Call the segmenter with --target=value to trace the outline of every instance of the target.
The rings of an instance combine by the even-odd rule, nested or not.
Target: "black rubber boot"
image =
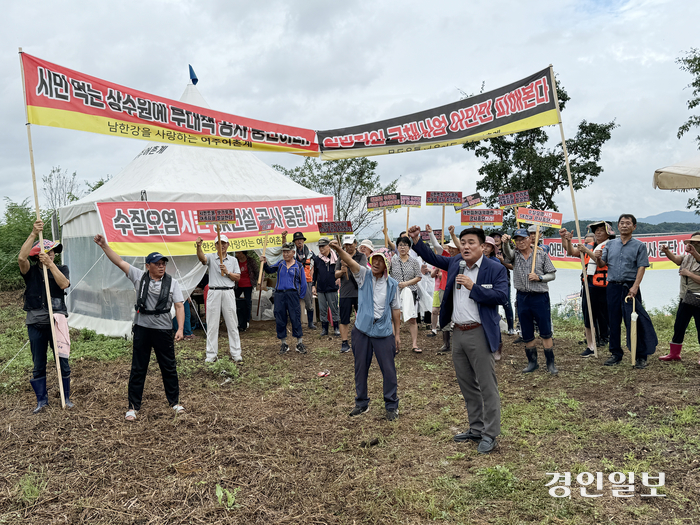
[[[39,413],[44,407],[48,406],[48,396],[46,384],[46,377],[32,379],[30,382],[35,392],[37,399],[37,405],[33,412],[35,414]]]
[[[558,374],[558,370],[555,364],[554,359],[554,353],[552,349],[545,349],[544,351],[546,362],[547,369],[552,376]]]
[[[328,330],[329,324],[328,322],[322,322],[322,330],[320,334],[320,336],[328,336],[329,334]]]
[[[74,404],[70,400],[70,376],[62,377],[62,380],[65,400],[65,404],[66,408],[73,408]]]
[[[437,353],[440,354],[445,354],[451,352],[450,337],[451,333],[448,331],[444,331],[442,332],[443,336],[443,346],[439,349]]]
[[[339,324],[338,326],[337,322],[334,326],[334,331],[333,335],[337,337],[340,337],[341,335],[339,328]]]
[[[316,325],[314,323],[314,311],[312,310],[307,310],[308,326],[308,328],[313,330],[317,329]]]
[[[526,348],[526,353],[528,360],[528,366],[522,370],[522,373],[530,373],[539,368],[537,360],[537,351],[536,346],[532,348]]]

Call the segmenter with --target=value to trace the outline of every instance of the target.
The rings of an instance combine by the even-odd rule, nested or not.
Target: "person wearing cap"
[[[104,237],[99,234],[94,237],[94,242],[102,249],[109,260],[118,268],[123,271],[135,287],[137,300],[135,307],[136,311],[132,327],[133,339],[132,363],[128,386],[128,408],[125,419],[134,422],[141,407],[143,392],[152,349],[155,353],[161,373],[167,401],[176,414],[184,413],[185,409],[179,402],[179,384],[174,346],[174,341],[183,340],[184,308],[184,297],[179,283],[166,272],[167,258],[157,252],[150,253],[145,260],[145,271],[137,268],[123,260],[108,244]],[[171,315],[170,311],[174,304],[179,329],[173,334]]]
[[[311,284],[313,280],[313,254],[305,244],[306,239],[301,231],[293,233],[293,243],[295,247],[295,258],[302,267],[304,271],[307,283],[307,288],[311,289]],[[314,322],[314,304],[313,293],[307,293],[301,302],[305,305],[308,324],[308,328],[314,330],[317,328]]]
[[[415,353],[422,353],[422,351],[418,346],[417,304],[418,284],[422,278],[420,266],[418,259],[409,255],[411,248],[411,240],[406,236],[398,238],[396,245],[398,252],[391,257],[390,274],[399,284],[401,306],[401,310],[404,322],[408,322],[409,326],[409,331],[412,341],[412,351]]]
[[[322,328],[321,336],[327,336],[329,333],[329,323],[327,319],[327,314],[329,307],[331,311],[331,317],[335,336],[340,336],[339,323],[338,289],[337,280],[335,277],[335,270],[337,259],[336,253],[329,248],[330,240],[324,237],[318,241],[319,255],[312,255],[313,259],[313,275],[312,292],[318,297]]]
[[[397,376],[395,362],[395,355],[400,349],[400,307],[397,281],[388,274],[389,262],[385,253],[377,251],[370,255],[371,267],[367,267],[364,261],[357,261],[348,251],[341,248],[335,239],[330,245],[352,274],[358,286],[358,303],[356,319],[352,334],[352,348],[354,357],[356,394],[355,406],[348,416],[358,416],[368,411],[370,399],[368,393],[367,383],[369,368],[374,354],[381,371],[383,379],[383,390],[386,414],[386,419],[391,422],[398,418]]]
[[[670,347],[669,355],[658,357],[662,361],[681,361],[681,352],[685,334],[691,319],[694,319],[698,339],[700,343],[700,231],[692,234],[690,238],[683,241],[684,243],[683,249],[685,253],[676,255],[668,244],[661,245],[660,251],[680,268],[679,272],[680,278],[680,299],[674,324],[674,332]]]
[[[375,250],[373,243],[370,239],[365,239],[359,244],[358,250],[368,258]],[[370,265],[368,260],[368,266]]]
[[[496,437],[500,434],[500,400],[496,375],[494,354],[498,351],[501,342],[499,306],[506,300],[507,284],[506,270],[500,263],[484,256],[485,235],[481,228],[465,228],[460,234],[460,256],[448,257],[435,255],[420,239],[420,227],[414,226],[408,229],[416,251],[424,260],[449,273],[440,312],[440,326],[447,326],[450,322],[454,323],[454,334],[452,344],[452,358],[458,383],[468,411],[469,427],[467,431],[454,436],[454,441],[459,442],[473,441],[478,443],[478,453],[489,453],[496,447]]]
[[[298,353],[306,354],[307,350],[303,342],[303,336],[301,318],[301,301],[310,290],[307,290],[307,282],[303,267],[295,257],[296,248],[294,244],[284,242],[282,246],[282,259],[273,264],[268,264],[266,257],[261,257],[265,273],[278,273],[276,286],[274,293],[274,309],[277,337],[281,342],[279,354],[284,355],[290,350],[287,341],[287,322],[291,319],[292,329],[292,335],[298,340],[295,348]],[[286,232],[282,233],[283,242],[286,238]]]
[[[67,335],[67,309],[65,301],[65,290],[70,286],[68,266],[56,265],[54,261],[55,255],[60,254],[63,247],[61,243],[45,239],[42,247],[35,240],[43,230],[44,225],[40,219],[33,223],[32,231],[21,247],[18,257],[19,270],[25,283],[24,302],[23,308],[27,313],[25,321],[27,329],[33,363],[33,378],[29,381],[37,397],[37,405],[33,412],[38,413],[48,404],[47,381],[46,375],[48,347],[54,348],[51,324],[53,322],[56,332],[64,325]],[[70,368],[67,354],[62,349],[63,345],[59,344],[59,360],[66,406],[70,408],[74,406],[70,399]],[[54,319],[50,320],[43,270],[45,266],[47,270],[51,303]]]
[[[217,360],[220,317],[223,316],[228,334],[230,358],[237,362],[242,362],[242,353],[238,323],[235,286],[240,279],[240,267],[237,258],[228,254],[229,241],[226,235],[221,234],[218,238],[213,239],[217,252],[204,254],[202,247],[203,237],[198,237],[196,241],[196,251],[199,261],[208,268],[209,282],[209,289],[206,301],[206,308],[207,338],[205,362],[212,363]],[[219,253],[223,254],[223,261],[220,257]]]
[[[508,299],[506,303],[502,305],[504,309],[505,313],[508,330],[508,335],[515,335],[516,333],[514,326],[514,314],[511,296],[511,277],[510,273],[513,266],[505,262],[502,249],[502,232],[497,230],[491,233],[491,235],[496,245],[496,250],[495,254],[497,258],[506,269],[508,280]]]
[[[358,302],[358,292],[359,288],[357,282],[352,273],[348,271],[348,266],[343,258],[339,257],[335,269],[335,277],[340,280],[340,292],[339,307],[340,313],[341,353],[346,353],[350,351],[349,338],[349,328],[351,316],[353,308],[357,314]],[[357,241],[355,235],[344,235],[342,238],[342,249],[355,261],[362,266],[367,266],[367,257],[357,249]]]
[[[596,335],[600,344],[604,344],[608,341],[609,333],[608,326],[607,291],[607,266],[598,267],[595,260],[594,250],[604,248],[608,241],[615,238],[615,234],[610,224],[604,221],[593,222],[588,226],[593,236],[593,242],[574,246],[572,233],[563,228],[559,232],[562,239],[562,244],[568,255],[579,258],[583,252],[586,269],[585,289],[582,287],[581,299],[587,347],[580,355],[585,358],[594,355],[594,343],[591,330],[591,322],[585,293],[589,295],[594,326],[597,328]]]
[[[637,315],[646,316],[643,306],[640,285],[649,264],[646,245],[632,236],[637,224],[636,218],[631,214],[621,214],[618,220],[619,237],[608,242],[604,248],[594,250],[596,264],[601,268],[607,265],[607,295],[609,326],[609,348],[611,356],[603,365],[614,366],[622,361],[624,354],[621,343],[621,324],[623,320],[628,328],[630,322],[626,302],[627,297],[636,299]],[[643,344],[645,338],[639,337],[636,357],[635,368],[642,369],[646,367],[648,355],[654,353],[656,347],[650,343],[657,336],[650,322],[648,328],[649,344]]]
[[[512,234],[515,241],[515,251],[509,242],[510,238],[507,234],[503,236],[503,245],[505,261],[513,265],[514,269],[513,277],[514,285],[517,291],[516,298],[517,310],[522,332],[522,339],[526,346],[528,365],[522,372],[527,373],[532,372],[538,368],[534,326],[535,321],[539,329],[540,336],[543,341],[544,352],[549,373],[553,375],[558,373],[554,360],[550,301],[547,283],[555,279],[556,275],[556,269],[549,257],[542,249],[533,247],[531,238],[526,229],[518,229]],[[535,257],[534,271],[532,271],[532,258]]]
[[[531,240],[531,246],[535,247],[535,242],[537,235],[537,225],[531,225],[527,230],[529,236]],[[536,247],[541,250],[543,250],[547,255],[549,252],[549,246],[542,243],[542,229],[540,226],[540,234],[539,238],[540,244]]]

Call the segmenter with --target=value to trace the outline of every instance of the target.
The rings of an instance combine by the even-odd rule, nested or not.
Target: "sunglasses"
[[[158,262],[150,263],[158,267],[164,267],[168,264],[164,261],[156,261]]]

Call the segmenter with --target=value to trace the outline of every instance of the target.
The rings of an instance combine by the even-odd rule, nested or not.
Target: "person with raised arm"
[[[209,282],[209,290],[206,302],[207,339],[205,363],[214,363],[218,357],[218,341],[220,318],[223,314],[229,340],[229,353],[232,360],[238,363],[242,361],[242,352],[239,332],[235,292],[235,285],[240,279],[241,275],[238,259],[228,254],[229,242],[227,236],[222,234],[219,240],[215,238],[216,253],[205,254],[202,249],[203,237],[198,237],[196,241],[196,253],[200,262],[208,268]],[[223,260],[219,255],[223,254]]]
[[[145,260],[145,271],[137,268],[124,261],[108,244],[104,237],[99,234],[94,237],[94,242],[102,249],[109,260],[118,268],[123,271],[134,286],[137,293],[136,312],[132,329],[133,335],[132,364],[128,387],[128,408],[125,419],[134,422],[141,407],[144,387],[152,350],[154,351],[160,368],[167,401],[176,414],[184,413],[185,409],[179,402],[179,385],[174,347],[174,341],[183,340],[184,306],[184,298],[179,283],[166,272],[167,258],[157,252],[150,253]],[[179,329],[173,334],[170,310],[174,304]]]
[[[356,319],[352,334],[352,348],[354,357],[356,394],[355,406],[349,415],[355,417],[368,411],[370,399],[368,393],[367,382],[369,367],[374,354],[383,376],[383,390],[386,414],[386,419],[391,422],[398,418],[397,376],[394,358],[400,347],[400,307],[397,281],[388,275],[389,263],[384,252],[374,252],[370,258],[371,268],[355,260],[347,251],[343,250],[337,241],[332,240],[330,246],[345,264],[357,283],[358,289],[358,303]]]
[[[68,354],[63,351],[71,345],[62,345],[58,337],[58,333],[64,333],[68,338],[67,309],[65,301],[65,290],[70,286],[68,266],[54,264],[55,255],[60,254],[63,247],[60,242],[44,239],[42,247],[35,240],[44,229],[43,221],[38,220],[33,223],[32,231],[22,246],[18,256],[19,269],[25,283],[24,302],[23,308],[27,313],[25,322],[27,329],[33,363],[33,378],[29,381],[37,397],[37,405],[33,412],[38,413],[49,404],[46,379],[48,347],[54,348],[51,322],[57,332],[57,342],[60,368],[66,407],[71,408],[75,405],[70,400],[70,370]],[[54,318],[50,320],[43,271],[45,266],[47,270],[51,304]]]
[[[481,228],[466,228],[460,234],[460,256],[450,257],[436,255],[420,240],[420,227],[413,226],[407,230],[414,242],[414,250],[427,262],[447,272],[447,283],[440,311],[440,326],[444,327],[453,322],[452,358],[457,378],[467,409],[470,429],[453,437],[455,442],[478,441],[478,453],[489,453],[496,447],[496,438],[500,433],[500,399],[495,371],[494,353],[498,350],[501,340],[498,307],[505,301],[508,287],[506,271],[500,262],[488,259],[484,255],[485,234]]]

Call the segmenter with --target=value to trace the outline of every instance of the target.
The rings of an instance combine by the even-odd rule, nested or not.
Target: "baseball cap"
[[[285,251],[291,251],[295,250],[295,247],[293,243],[291,243],[287,242],[282,245],[282,250]]]
[[[514,238],[519,237],[528,237],[529,235],[528,231],[522,228],[515,230],[512,237]]]
[[[165,262],[169,262],[169,259],[158,252],[151,252],[146,258],[146,263],[149,264],[157,262],[161,260]]]
[[[342,242],[342,244],[352,244],[356,242],[356,238],[354,234],[350,234],[346,235],[343,235]]]
[[[47,253],[53,249],[55,254],[60,254],[63,249],[61,242],[44,239],[43,242],[43,252]],[[40,252],[39,241],[36,241],[30,251],[29,256],[38,256]]]
[[[527,230],[528,233],[536,233],[537,229],[537,226],[535,225],[531,225]]]
[[[323,237],[319,239],[318,244],[319,247],[326,246],[330,244],[330,240],[328,238],[324,237]]]
[[[221,234],[220,237],[221,241],[227,243],[229,243],[229,240],[227,236],[223,234]],[[214,242],[218,242],[218,238],[214,238]]]

